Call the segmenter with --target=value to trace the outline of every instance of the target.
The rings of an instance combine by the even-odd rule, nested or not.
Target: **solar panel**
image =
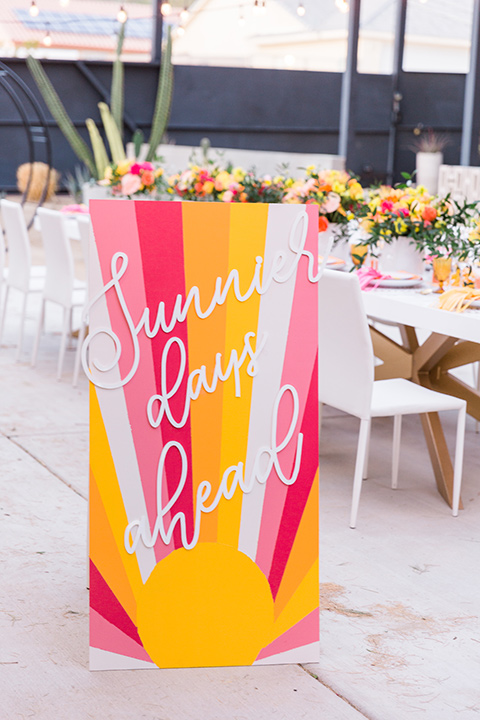
[[[42,11],[38,17],[32,18],[29,14],[28,9],[18,9],[14,11],[19,21],[26,27],[30,29],[45,30],[47,29],[52,32],[70,33],[90,35],[100,35],[113,36],[118,30],[119,23],[116,18],[65,12],[47,11]],[[126,37],[141,39],[152,37],[152,18],[129,18],[126,27],[125,33]]]

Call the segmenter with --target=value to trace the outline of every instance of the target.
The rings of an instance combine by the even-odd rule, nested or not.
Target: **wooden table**
[[[480,309],[471,309],[459,314],[438,309],[438,295],[421,293],[419,289],[377,289],[362,293],[367,314],[374,320],[398,325],[401,335],[401,342],[397,343],[378,327],[372,326],[371,331],[375,355],[384,362],[376,368],[375,379],[398,377],[409,379],[431,389],[464,398],[467,402],[467,412],[480,422],[480,392],[452,375],[450,370],[480,360]],[[423,428],[439,492],[450,506],[452,501],[453,469],[440,420],[437,413],[430,413],[421,416]],[[422,343],[419,339],[417,329],[427,330],[429,334]]]

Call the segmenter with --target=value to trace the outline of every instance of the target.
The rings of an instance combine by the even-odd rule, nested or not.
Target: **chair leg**
[[[63,327],[60,347],[57,370],[57,380],[61,379],[63,364],[67,342],[70,326],[70,322],[71,310],[64,308],[63,311]]]
[[[402,419],[402,415],[395,415],[394,418],[393,443],[392,458],[392,475],[391,486],[393,489],[397,489],[398,483],[399,459],[400,455],[400,447],[401,433]]]
[[[5,291],[2,311],[0,323],[0,345],[2,340],[3,336],[4,327],[8,300],[9,294],[9,286],[7,285],[5,289]]]
[[[73,387],[77,386],[80,367],[82,347],[85,338],[86,330],[86,324],[83,320],[79,329],[78,338],[78,342],[76,351],[74,368],[73,381]]]
[[[37,330],[35,338],[34,345],[32,353],[31,366],[35,368],[37,357],[39,344],[44,324],[45,312],[45,300],[46,299],[42,298],[40,313],[37,326]]]
[[[453,487],[452,508],[452,512],[453,516],[457,516],[458,514],[461,486],[463,463],[466,413],[466,406],[464,406],[459,410],[457,424],[456,445],[454,467]]]
[[[350,519],[350,528],[354,529],[356,526],[356,522],[360,497],[362,486],[362,478],[365,460],[365,456],[367,449],[367,445],[370,421],[367,419],[362,419],[360,423],[360,429],[357,450],[353,487],[351,512]]]
[[[27,300],[28,294],[24,293],[20,323],[18,342],[16,357],[17,362],[20,360],[22,347],[23,346],[24,328],[26,312]]]
[[[365,480],[368,476],[368,465],[370,445],[371,431],[371,418],[368,421],[368,433],[366,441],[366,446],[362,477]]]

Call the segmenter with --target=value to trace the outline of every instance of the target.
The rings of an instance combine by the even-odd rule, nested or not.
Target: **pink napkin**
[[[88,214],[88,208],[83,204],[71,204],[65,206],[61,208],[61,212],[66,213],[83,213]]]
[[[361,289],[367,291],[375,289],[383,279],[391,279],[391,275],[379,273],[378,271],[371,267],[368,268],[361,268],[356,271],[356,273],[359,279]]]

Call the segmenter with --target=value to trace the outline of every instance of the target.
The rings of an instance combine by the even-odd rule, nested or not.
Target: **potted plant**
[[[416,171],[415,175],[417,184],[424,187],[434,196],[438,190],[438,185],[439,169],[443,162],[443,151],[449,142],[447,135],[436,133],[430,128],[423,134],[419,128],[416,128],[417,132],[417,136],[410,148],[416,153]]]

